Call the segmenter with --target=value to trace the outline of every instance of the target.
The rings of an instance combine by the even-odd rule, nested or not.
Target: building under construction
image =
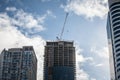
[[[75,56],[75,49],[73,41],[62,41],[56,40],[58,41],[50,41],[46,42],[45,50],[44,61],[44,80],[75,80],[75,61],[76,63]]]

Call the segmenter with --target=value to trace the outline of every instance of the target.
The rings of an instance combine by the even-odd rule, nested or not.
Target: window
[[[117,5],[115,6],[110,9],[111,11],[115,9],[120,8],[120,5]]]
[[[114,18],[120,16],[120,14],[118,13],[112,16],[112,18]]]
[[[120,57],[119,59],[118,57],[117,62],[120,61]]]
[[[115,41],[115,43],[120,42],[120,39],[119,39]]]
[[[120,76],[120,74],[118,77],[119,80]]]
[[[120,20],[120,17],[116,17],[118,18],[113,19],[113,23],[114,22],[118,20]]]
[[[120,51],[120,48],[116,50],[116,52]]]
[[[118,68],[120,65],[120,63],[118,63],[117,66]]]
[[[120,21],[119,21],[115,23],[114,22],[113,26],[119,25],[120,23]]]
[[[115,46],[116,48],[120,46],[120,44],[118,44]]]
[[[119,7],[120,5],[119,6],[120,2],[115,2],[117,3],[114,3],[111,5],[110,6],[111,9],[110,10],[112,10]],[[114,7],[113,7],[114,5],[119,5]],[[112,7],[112,8],[111,8],[111,7]]]
[[[120,25],[118,26],[117,26],[113,29],[114,31],[118,29],[120,29]]]
[[[116,56],[116,57],[120,56],[120,54],[119,52]]]
[[[120,30],[116,31],[115,30],[114,35],[115,35],[119,33],[120,33]]]
[[[119,11],[120,7],[119,9],[116,10],[111,13],[112,14],[117,13],[115,12],[120,12],[120,9]]]

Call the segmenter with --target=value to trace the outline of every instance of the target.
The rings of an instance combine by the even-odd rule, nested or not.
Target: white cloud
[[[36,32],[44,30],[43,26],[42,28],[42,22],[43,24],[44,20],[46,17],[43,16],[38,18],[35,18],[32,14],[25,12],[21,9],[22,10],[18,10],[14,16],[15,17],[11,19],[11,20],[13,24],[14,25],[24,28],[30,29],[28,30],[31,31],[33,29],[35,29],[35,31],[38,31]]]
[[[28,46],[33,46],[35,50],[37,56],[38,62],[38,72],[37,76],[38,74],[37,78],[38,80],[42,80],[43,78],[43,61],[44,47],[45,41],[42,37],[38,36],[30,38],[29,38],[24,35],[17,29],[15,24],[17,24],[13,21],[10,20],[14,20],[14,16],[13,18],[9,17],[6,13],[0,13],[0,53],[4,48],[8,48],[6,49],[11,48],[17,47]],[[32,20],[27,20],[29,21],[23,24],[25,25],[26,25],[31,22],[33,21],[34,23],[34,19],[36,21],[34,18],[33,20],[33,16],[28,13],[28,14],[24,12],[22,13],[21,14],[21,15],[25,15],[24,19],[25,19],[29,17],[31,17],[28,19],[32,18]],[[23,23],[19,22],[20,23],[22,24]]]
[[[50,0],[40,0],[43,2],[48,2],[52,0]]]
[[[101,64],[96,64],[96,67],[102,67],[103,66],[102,62]]]
[[[80,65],[84,62],[86,61],[85,56],[84,58],[82,54],[81,56],[81,52],[83,51],[76,42],[75,46],[76,50],[76,80],[89,80],[88,77],[89,79],[89,75],[82,69],[80,69]]]
[[[98,57],[95,58],[94,56],[95,60],[93,61],[96,61],[92,64],[96,67],[101,68],[101,70],[105,70],[103,71],[109,70],[109,56],[108,47],[92,47],[91,50],[91,54]],[[96,60],[96,58],[97,58],[97,59]]]
[[[18,10],[14,7],[7,7],[6,10],[9,11],[15,11]]]
[[[75,43],[76,53],[76,62],[78,62],[82,63],[87,61],[91,61],[92,63],[93,59],[92,57],[85,57],[81,54],[84,50],[80,48],[81,47],[77,44],[79,43]]]
[[[92,47],[91,50],[91,52],[99,56],[100,57],[108,59],[109,57],[108,47],[96,48],[98,47]]]
[[[9,11],[13,14],[15,15],[13,17],[12,15],[10,19],[12,20],[10,20],[12,24],[16,26],[16,27],[20,27],[21,30],[27,30],[26,33],[27,34],[28,33],[32,33],[32,34],[45,30],[45,27],[43,27],[44,22],[47,17],[50,16],[54,18],[56,18],[56,16],[51,12],[53,11],[47,10],[45,14],[41,16],[30,14],[32,13],[25,12],[25,11],[21,9],[17,9],[14,7],[8,7],[7,6],[6,11]]]
[[[108,51],[107,47],[97,48],[98,47],[93,47],[91,48],[91,52],[89,53],[93,53],[94,56],[92,57],[85,57],[81,54],[85,51],[79,47],[78,44],[75,45],[76,49],[76,76],[77,80],[97,80],[96,76],[91,76],[91,72],[98,73],[96,71],[94,72],[95,71],[88,72],[90,71],[85,71],[82,67],[82,66],[86,66],[87,63],[87,66],[91,68],[92,67],[97,70],[98,69],[102,70],[100,71],[105,71],[109,68],[108,57]],[[99,61],[99,59],[101,59],[101,57],[104,62]],[[97,54],[97,58],[96,56]]]
[[[108,10],[107,5],[107,0],[68,0],[68,2],[66,6],[62,5],[62,6],[66,12],[72,12],[76,14],[77,15],[84,15],[86,17],[91,19],[92,18],[96,17],[105,18],[103,17],[107,14]]]
[[[56,17],[53,13],[52,11],[48,10],[47,9],[47,14],[54,18],[56,18]]]
[[[84,70],[81,69],[78,71],[77,72],[76,80],[97,80],[94,78],[90,78],[90,74],[89,76]]]
[[[97,80],[95,78],[91,78],[91,80]]]
[[[76,75],[77,80],[89,80],[89,75],[83,70],[81,69],[77,71],[77,77]]]
[[[79,43],[75,43],[76,53],[76,80],[89,80],[90,77],[88,73],[81,68],[83,64],[83,63],[88,62],[93,62],[93,58],[91,57],[84,57],[81,53],[83,52],[83,48],[82,50],[79,45],[77,44]]]

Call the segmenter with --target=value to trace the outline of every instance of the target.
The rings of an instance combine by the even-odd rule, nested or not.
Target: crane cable
[[[59,39],[62,40],[62,37],[64,32],[65,26],[67,19],[67,18],[69,14],[67,11],[65,19],[63,26]]]

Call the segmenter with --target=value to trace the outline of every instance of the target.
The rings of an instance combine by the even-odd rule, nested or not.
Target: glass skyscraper
[[[0,80],[37,80],[37,60],[34,50],[32,46],[25,46],[22,48],[13,48],[6,50],[4,49],[0,55]]]
[[[44,80],[75,80],[75,60],[76,62],[75,57],[75,47],[73,46],[73,42],[67,41],[51,41],[49,42],[50,41],[46,42],[45,50],[44,61]]]
[[[109,58],[110,62],[110,68],[111,76],[111,80],[120,80],[120,0],[108,0],[109,6],[108,18],[107,25],[108,40],[109,47],[110,59]]]

